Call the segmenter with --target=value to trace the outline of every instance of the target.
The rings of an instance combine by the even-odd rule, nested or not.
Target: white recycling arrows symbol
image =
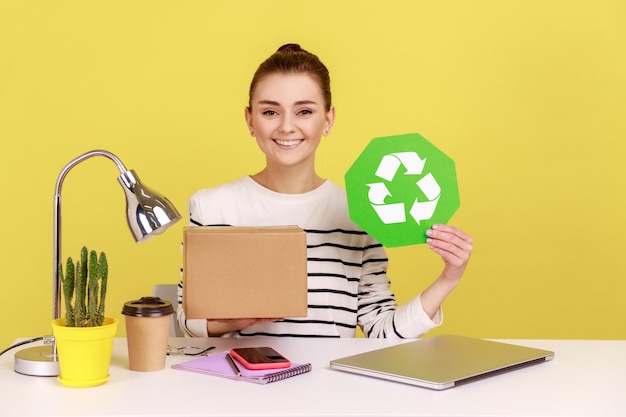
[[[383,156],[375,174],[378,177],[389,182],[392,181],[401,165],[405,167],[406,171],[405,175],[422,175],[427,158],[421,159],[416,152],[398,152]],[[369,190],[368,195],[369,201],[383,223],[388,224],[406,222],[405,203],[397,203],[385,204],[383,200],[391,194],[383,182],[367,184]],[[430,219],[435,212],[441,192],[441,188],[431,173],[428,173],[415,183],[429,200],[420,202],[416,197],[409,211],[411,216],[419,225],[421,221]]]

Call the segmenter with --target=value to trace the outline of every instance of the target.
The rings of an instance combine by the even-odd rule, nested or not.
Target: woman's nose
[[[279,126],[279,131],[285,133],[289,133],[295,131],[295,124],[292,116],[288,114],[281,116],[281,120]]]

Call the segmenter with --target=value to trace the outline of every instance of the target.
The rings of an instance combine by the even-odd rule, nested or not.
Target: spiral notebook
[[[236,361],[242,376],[238,376],[232,368],[226,357],[228,351],[223,352],[185,362],[174,364],[172,368],[179,370],[204,374],[231,379],[238,380],[260,384],[265,384],[282,380],[296,376],[305,373],[310,372],[312,368],[310,363],[299,364],[294,363],[288,368],[264,370],[253,370],[247,369]]]

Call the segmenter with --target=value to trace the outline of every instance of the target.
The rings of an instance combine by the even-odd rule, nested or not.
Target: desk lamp
[[[161,233],[170,226],[177,222],[181,217],[177,210],[167,198],[141,183],[134,170],[127,170],[123,164],[115,155],[103,150],[93,150],[77,157],[68,163],[59,174],[56,184],[54,199],[53,281],[53,320],[61,317],[61,283],[58,267],[61,261],[61,190],[65,176],[75,166],[85,160],[95,156],[103,156],[108,158],[116,164],[121,175],[117,178],[125,193],[128,225],[137,243],[143,242],[152,236]],[[60,371],[55,343],[51,345],[38,346],[18,351],[15,355],[15,364],[14,368],[16,372],[33,376],[58,376]]]

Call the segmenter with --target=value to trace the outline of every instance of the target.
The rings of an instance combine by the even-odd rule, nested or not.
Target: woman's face
[[[291,74],[275,73],[266,76],[257,83],[251,102],[251,107],[246,110],[246,120],[252,135],[256,137],[257,144],[265,155],[268,165],[289,166],[314,166],[314,156],[322,135],[331,128],[334,120],[334,107],[326,113],[324,98],[315,79],[306,74]]]

